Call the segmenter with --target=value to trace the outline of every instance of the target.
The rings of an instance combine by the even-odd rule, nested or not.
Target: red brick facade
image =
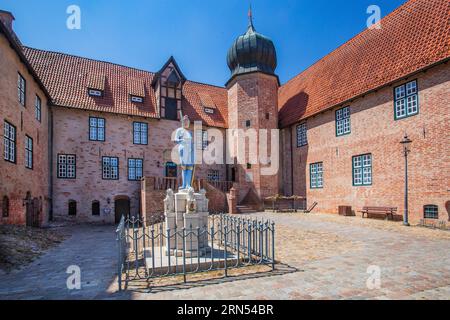
[[[284,193],[292,194],[292,182],[294,194],[308,197],[308,204],[318,201],[317,212],[337,213],[339,205],[351,205],[356,212],[364,206],[385,206],[398,207],[400,215],[404,211],[404,161],[403,150],[400,143],[406,132],[413,141],[409,158],[409,201],[411,222],[417,223],[424,218],[424,205],[437,205],[439,209],[439,220],[444,221],[450,220],[445,204],[449,201],[449,149],[450,115],[449,111],[450,91],[450,66],[446,63],[412,76],[404,80],[342,106],[350,106],[351,114],[351,134],[336,137],[335,112],[339,107],[306,119],[308,142],[307,146],[297,147],[296,134],[297,124],[283,130],[282,137],[283,152],[286,156],[283,161]],[[395,120],[394,111],[394,87],[414,79],[417,79],[419,90],[419,114],[400,120]],[[373,183],[369,186],[352,186],[352,156],[372,154]],[[310,189],[310,164],[323,162],[324,170],[324,187],[320,189]],[[293,150],[293,169],[290,154],[291,145]]]
[[[1,12],[0,32],[0,129],[4,132],[5,120],[16,128],[16,158],[14,163],[0,160],[0,202],[8,203],[8,217],[0,217],[0,223],[31,224],[27,208],[39,211],[38,224],[45,225],[51,217],[86,222],[117,223],[116,212],[145,216],[162,210],[163,189],[150,185],[151,177],[165,177],[166,163],[172,161],[172,132],[180,126],[178,111],[210,128],[216,128],[225,135],[225,129],[252,129],[257,135],[262,130],[280,130],[280,165],[277,173],[264,176],[261,151],[245,149],[247,163],[200,165],[196,167],[196,179],[206,179],[213,171],[216,180],[236,182],[231,194],[207,184],[212,210],[221,211],[230,208],[234,214],[239,205],[253,205],[261,209],[262,199],[278,194],[305,196],[310,204],[317,202],[316,212],[336,213],[340,205],[352,206],[354,212],[365,206],[396,206],[400,215],[403,211],[404,185],[404,159],[400,143],[406,132],[413,141],[409,161],[410,222],[416,223],[424,217],[424,205],[438,206],[438,221],[449,221],[449,177],[450,88],[448,15],[444,9],[449,6],[446,0],[411,0],[382,20],[382,30],[366,30],[282,86],[273,73],[248,71],[234,73],[226,88],[193,82],[185,79],[175,60],[171,58],[161,70],[155,73],[70,55],[23,47],[11,29],[12,20],[8,13]],[[397,121],[394,114],[394,87],[417,80],[419,114]],[[354,186],[353,156],[371,154],[372,183],[365,186]],[[76,159],[76,175],[70,179],[58,175],[58,155],[74,155]],[[336,110],[349,106],[351,132],[341,136],[336,135]],[[105,119],[105,141],[90,141],[89,136],[90,116]],[[117,180],[105,180],[102,175],[102,157],[117,157],[119,162]],[[145,182],[128,180],[128,159],[142,159]],[[133,144],[133,122],[142,122],[148,125],[148,143],[144,145]],[[317,163],[323,166],[323,187],[313,189],[310,182],[311,165]],[[25,168],[25,136],[33,139],[33,170]],[[18,73],[26,80],[26,106],[18,102]],[[306,123],[308,144],[297,147],[297,127]],[[41,121],[35,120],[35,95],[41,98]],[[243,59],[247,54],[237,54],[241,48],[237,45],[231,52]],[[99,90],[99,96],[88,95],[89,89]],[[272,157],[271,142],[269,137],[267,156]],[[256,36],[251,24],[247,36]],[[276,66],[275,49],[270,56]],[[0,146],[3,151],[5,138],[1,139]],[[250,154],[254,155],[257,163],[252,163]],[[139,104],[133,98],[143,98]]]
[[[4,33],[0,33],[0,68],[1,72],[0,81],[0,127],[1,133],[0,148],[2,152],[2,157],[0,161],[0,205],[0,224],[34,224],[45,225],[48,220],[48,212],[50,198],[49,193],[49,168],[48,155],[49,149],[48,140],[49,110],[47,104],[47,97],[26,65],[22,60],[7,38]],[[11,162],[4,160],[4,131],[6,122],[15,127],[15,161]],[[33,157],[33,164],[31,169],[25,167],[25,143],[26,135],[32,139]],[[26,80],[25,101],[25,107],[18,101],[18,77],[19,73]],[[36,95],[41,99],[41,121],[37,120],[35,116],[35,107]],[[34,219],[30,211],[27,220],[27,203],[29,209],[34,198],[37,202],[37,206]]]

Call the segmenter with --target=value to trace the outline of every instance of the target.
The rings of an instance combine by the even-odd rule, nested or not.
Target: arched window
[[[9,198],[6,196],[3,197],[2,206],[2,217],[7,218],[5,217],[9,217]]]
[[[76,216],[77,212],[77,202],[73,200],[69,200],[68,207],[68,215],[71,216]]]
[[[438,206],[434,205],[425,205],[424,208],[424,218],[427,219],[439,219]]]
[[[92,202],[92,215],[95,216],[99,216],[100,214],[100,202],[96,200]]]

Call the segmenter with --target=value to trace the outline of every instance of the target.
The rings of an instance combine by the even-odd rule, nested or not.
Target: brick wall
[[[404,184],[404,157],[400,143],[406,131],[413,142],[409,158],[410,194],[410,218],[413,223],[417,223],[423,216],[423,205],[434,204],[439,206],[439,219],[448,221],[449,217],[445,204],[450,199],[449,174],[449,147],[450,116],[448,102],[450,98],[450,66],[445,64],[433,68],[392,86],[381,89],[351,103],[351,134],[336,138],[335,123],[335,109],[318,115],[307,120],[309,146],[296,148],[296,126],[291,126],[292,137],[286,128],[282,135],[284,143],[284,153],[289,150],[288,144],[291,137],[293,145],[293,160],[294,194],[307,196],[309,204],[315,201],[319,203],[316,211],[336,213],[339,205],[351,205],[355,211],[364,206],[389,206],[398,207],[399,213],[403,214]],[[394,117],[393,92],[394,87],[415,79],[418,79],[420,111],[419,115],[396,121]],[[373,158],[373,185],[364,187],[352,186],[352,156],[371,153]],[[322,161],[324,165],[324,189],[310,190],[309,164]],[[286,193],[290,195],[291,165],[290,154],[283,159],[285,182],[283,186]]]
[[[260,129],[278,129],[278,94],[277,96],[278,85],[277,78],[260,73],[253,73],[236,77],[228,86],[228,112],[229,118],[228,123],[230,129],[247,129],[246,122],[250,120],[250,128],[255,129],[258,134]],[[261,170],[262,166],[259,164],[253,164],[249,170],[245,164],[237,164],[236,179],[239,185],[239,202],[244,200],[250,189],[254,189],[259,197],[264,197],[276,194],[278,193],[278,175],[270,176],[265,176],[261,175]],[[248,144],[245,152],[247,161],[250,161],[249,152],[250,152]],[[246,181],[246,174],[251,174],[253,177],[252,181]],[[270,138],[268,138],[269,149],[267,155],[271,155],[270,144]],[[258,150],[250,150],[257,155],[258,160],[259,156]]]
[[[127,167],[129,158],[144,158],[144,176],[155,177],[165,177],[165,164],[170,158],[166,159],[174,145],[171,139],[171,133],[181,125],[178,121],[158,120],[73,109],[58,107],[54,107],[54,165],[53,170],[54,178],[54,215],[60,219],[73,219],[79,221],[88,221],[110,223],[115,223],[115,199],[126,197],[130,199],[131,214],[138,215],[140,211],[141,186],[139,181],[129,181]],[[75,180],[57,179],[57,154],[77,154],[77,175]],[[106,118],[106,142],[89,141],[89,120],[90,116]],[[111,156],[119,158],[119,180],[102,180],[102,156]],[[133,145],[132,126],[134,121],[148,123],[148,145]],[[196,172],[196,178],[206,178],[209,169],[219,170],[221,179],[226,176],[226,170],[224,165],[198,166]],[[77,204],[77,217],[68,217],[68,200],[75,200]],[[100,201],[101,211],[100,216],[93,216],[91,210],[92,201]],[[161,197],[158,197],[154,204],[150,207],[154,210],[162,209]],[[178,172],[179,177],[181,172],[180,168]]]
[[[26,224],[26,212],[23,200],[29,191],[31,196],[43,200],[42,213],[39,217],[40,224],[44,225],[48,223],[49,200],[48,163],[48,125],[49,113],[46,97],[34,79],[4,36],[0,33],[0,68],[1,72],[0,81],[0,130],[1,134],[0,147],[1,152],[0,165],[0,203],[6,195],[10,205],[8,218],[3,218],[0,211],[0,224]],[[16,127],[16,164],[5,161],[3,156],[4,144],[3,136],[5,120]],[[26,134],[33,139],[33,170],[25,168],[25,138]],[[25,107],[18,102],[18,71],[26,79],[26,103]],[[42,113],[41,122],[35,119],[35,99],[36,95],[40,96]]]

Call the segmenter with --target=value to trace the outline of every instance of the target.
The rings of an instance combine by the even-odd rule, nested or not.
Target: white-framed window
[[[198,130],[196,133],[196,140],[197,150],[206,150],[208,146],[209,143],[208,138],[208,132],[205,130]]]
[[[347,134],[351,133],[351,126],[350,111],[350,107],[346,107],[336,111],[336,135],[339,136],[347,135]]]
[[[58,158],[57,177],[61,179],[75,179],[76,177],[76,155],[70,154],[60,154],[59,153]]]
[[[143,159],[139,159],[132,158],[128,159],[128,179],[131,181],[139,181],[143,176]]]
[[[307,126],[306,122],[297,126],[297,147],[300,147],[308,145],[307,134]]]
[[[208,114],[214,114],[215,112],[216,111],[212,108],[204,107],[204,112]]]
[[[26,99],[26,81],[23,76],[19,73],[18,74],[18,100],[21,105],[25,107]]]
[[[143,103],[143,97],[131,95],[131,102],[138,103]]]
[[[364,155],[354,156],[352,162],[353,160],[353,185],[358,186],[367,186],[372,185],[372,154],[366,154]]]
[[[313,189],[319,189],[323,188],[323,162],[319,162],[319,163],[310,164],[310,188]]]
[[[400,86],[394,88],[394,94],[395,116],[396,120],[404,118],[411,116],[417,115],[419,111],[418,90],[417,79],[407,83]]]
[[[133,125],[133,142],[134,144],[143,145],[147,145],[148,143],[148,123],[134,122]]]
[[[16,162],[16,127],[8,122],[4,120],[4,160],[14,163]]]
[[[88,89],[88,92],[89,96],[100,97],[104,94],[103,93],[101,90],[92,89]]]
[[[25,167],[29,169],[33,169],[33,139],[27,135],[25,137]]]
[[[118,180],[119,178],[119,159],[116,157],[103,157],[102,160],[102,176],[103,180]]]
[[[96,117],[90,117],[89,120],[89,140],[94,141],[105,141],[105,119]]]
[[[208,177],[207,175],[208,181],[220,181],[220,174],[219,170],[209,170],[208,173]]]
[[[41,105],[41,101],[40,97],[36,95],[35,104],[35,117],[40,123],[41,121],[42,114]]]
[[[424,218],[427,219],[439,219],[438,205],[425,205],[424,208]]]

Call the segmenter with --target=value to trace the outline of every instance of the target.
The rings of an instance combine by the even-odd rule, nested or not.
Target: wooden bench
[[[397,212],[397,208],[391,207],[362,207],[364,208],[360,211],[362,214],[362,218],[366,217],[369,218],[369,215],[373,214],[376,215],[384,215],[386,219],[394,220],[394,216],[395,216]]]

